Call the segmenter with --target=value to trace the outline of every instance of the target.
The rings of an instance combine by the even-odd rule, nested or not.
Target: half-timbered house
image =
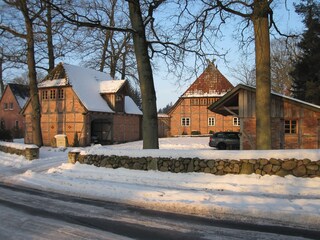
[[[171,136],[180,135],[187,135],[200,134],[202,135],[219,131],[239,131],[239,122],[237,117],[221,115],[208,110],[208,106],[217,101],[234,87],[217,68],[213,63],[209,63],[208,67],[205,70],[191,85],[179,98],[168,113],[170,120],[170,130]]]
[[[124,142],[137,140],[141,139],[141,123],[142,113],[129,95],[127,80],[113,80],[108,74],[93,70],[67,64],[60,63],[45,79],[38,84],[38,88],[41,108],[41,128],[43,141],[44,145],[53,145],[55,141],[56,136],[66,136],[69,145],[73,145],[77,138],[81,147],[93,143],[109,144],[117,142]],[[31,118],[31,105],[29,101],[23,111],[26,124],[25,143],[32,143],[33,141]]]

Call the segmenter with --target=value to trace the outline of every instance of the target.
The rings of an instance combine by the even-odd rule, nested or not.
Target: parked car
[[[220,150],[229,149],[239,149],[240,147],[240,141],[239,132],[217,132],[210,136],[209,145],[210,147],[214,147]]]

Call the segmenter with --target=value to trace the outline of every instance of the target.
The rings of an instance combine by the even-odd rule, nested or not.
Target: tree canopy
[[[291,73],[293,80],[293,93],[296,98],[315,104],[320,105],[320,36],[320,5],[319,1],[315,0],[303,0],[301,4],[296,5],[296,12],[303,16],[306,29],[303,34],[301,40],[298,44],[298,46],[301,52],[297,60],[294,65],[294,69]]]

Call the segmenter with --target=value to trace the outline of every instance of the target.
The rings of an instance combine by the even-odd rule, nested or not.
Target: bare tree
[[[4,87],[3,74],[3,60],[2,49],[0,49],[0,97],[1,97],[4,91]]]
[[[273,1],[265,0],[239,1],[232,0],[226,1],[215,0],[216,6],[223,11],[242,17],[248,21],[252,22],[254,31],[255,54],[256,70],[256,149],[271,149],[271,83],[270,60],[270,41],[269,26],[274,24],[272,17],[273,13],[270,5]]]
[[[285,38],[281,38],[279,39],[274,39],[271,43],[271,74],[272,90],[278,93],[289,96],[291,93],[291,88],[293,79],[290,73],[294,68],[293,66],[294,62],[297,58],[298,53],[297,52],[298,50],[296,46],[296,39],[292,38],[289,39]]]
[[[251,65],[250,66],[250,61],[249,61],[245,58],[241,58],[241,60],[235,68],[231,68],[232,76],[241,83],[251,86],[256,86],[255,69],[255,67]]]
[[[1,24],[0,29],[8,32],[16,37],[22,38],[25,42],[27,47],[27,57],[28,73],[30,93],[30,97],[32,109],[32,121],[33,139],[33,143],[39,146],[42,146],[42,140],[40,120],[40,106],[38,93],[35,54],[34,46],[35,46],[34,38],[33,23],[45,9],[41,3],[37,4],[28,3],[26,0],[21,0],[12,1],[4,0],[4,2],[14,10],[21,14],[24,20],[24,29],[15,30],[11,24],[5,25]]]
[[[139,0],[129,0],[129,10],[131,22],[132,27],[135,31],[133,35],[134,46],[138,68],[138,70],[140,85],[142,98],[143,118],[143,149],[154,148],[159,148],[158,137],[157,107],[156,106],[156,96],[150,59],[148,52],[148,44],[145,31],[145,27],[140,6]],[[160,0],[158,4],[161,4]]]

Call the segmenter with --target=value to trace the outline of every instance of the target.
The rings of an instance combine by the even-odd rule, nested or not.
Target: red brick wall
[[[320,148],[320,112],[313,111],[311,108],[303,107],[300,105],[293,104],[290,102],[284,102],[285,110],[285,114],[284,119],[297,120],[298,124],[297,134],[285,134],[285,148],[296,148],[313,149]]]
[[[0,102],[0,121],[3,120],[4,122],[5,127],[7,130],[11,130],[15,127],[16,123],[17,120],[19,129],[21,129],[21,133],[24,133],[24,116],[19,113],[21,109],[14,96],[10,88],[6,86],[6,90],[3,95]],[[8,108],[6,111],[4,108],[4,103],[8,103]],[[13,109],[10,109],[10,103],[13,103]]]
[[[208,105],[200,105],[192,106],[190,103],[190,98],[182,98],[179,103],[170,113],[170,130],[172,136],[176,135],[180,135],[184,133],[190,135],[192,131],[200,131],[201,134],[207,134],[211,131],[215,132],[222,131],[239,131],[240,127],[238,126],[233,126],[233,117],[231,116],[225,117],[219,114],[214,113],[207,109]],[[181,118],[183,118],[190,117],[190,126],[181,126]],[[215,117],[215,126],[208,126],[208,117]]]
[[[113,141],[116,142],[124,142],[140,140],[141,138],[141,116],[139,115],[134,115],[120,114],[120,113],[114,115],[113,128]]]

